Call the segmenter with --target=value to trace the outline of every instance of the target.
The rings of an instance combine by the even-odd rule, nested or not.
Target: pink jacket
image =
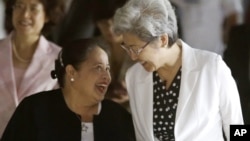
[[[39,41],[38,46],[35,52],[32,60],[24,75],[19,88],[19,92],[17,95],[17,90],[15,80],[14,70],[12,58],[12,45],[11,41],[12,35],[11,33],[9,36],[2,40],[0,40],[0,139],[6,126],[16,107],[23,98],[30,95],[41,91],[54,89],[54,88],[58,87],[57,80],[53,80],[50,76],[51,69],[54,69],[54,62],[57,57],[59,52],[61,48],[53,43],[48,41],[45,37],[41,36]]]

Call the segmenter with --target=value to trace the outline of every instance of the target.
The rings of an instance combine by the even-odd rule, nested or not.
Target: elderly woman
[[[63,47],[62,51],[59,55],[59,57],[55,62],[55,69],[52,73],[52,78],[57,78],[61,89],[46,91],[28,97],[23,100],[18,107],[10,121],[4,133],[1,141],[51,141],[106,141],[134,141],[135,139],[131,115],[123,108],[118,104],[109,100],[104,100],[107,89],[111,81],[110,72],[110,68],[107,54],[93,39],[79,39]]]
[[[121,46],[130,55],[131,59],[139,62],[134,65],[127,71],[126,78],[126,82],[135,129],[137,141],[154,141],[158,140],[163,141],[173,140],[182,141],[223,141],[223,131],[228,141],[229,139],[229,130],[230,124],[243,124],[242,114],[238,91],[234,80],[229,69],[223,61],[220,55],[210,52],[192,48],[177,37],[177,23],[175,13],[169,1],[167,0],[130,0],[121,8],[117,10],[114,19],[114,30],[123,36],[123,42]]]

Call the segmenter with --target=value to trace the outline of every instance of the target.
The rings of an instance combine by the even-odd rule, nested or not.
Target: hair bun
[[[57,78],[57,74],[56,74],[55,70],[52,70],[51,72],[51,76],[54,80],[55,79]]]

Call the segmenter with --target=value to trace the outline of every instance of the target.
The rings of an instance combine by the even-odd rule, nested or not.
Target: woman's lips
[[[100,83],[96,85],[98,90],[102,93],[105,93],[109,85],[108,83]]]

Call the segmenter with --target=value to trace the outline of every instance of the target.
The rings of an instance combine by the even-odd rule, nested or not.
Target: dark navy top
[[[154,136],[160,140],[161,141],[175,141],[174,132],[175,118],[178,100],[180,87],[181,73],[181,68],[180,68],[171,85],[167,91],[166,86],[165,87],[166,82],[161,80],[157,72],[153,72],[153,83],[154,81],[153,92],[154,96],[153,101],[154,99],[153,106],[153,122]]]

